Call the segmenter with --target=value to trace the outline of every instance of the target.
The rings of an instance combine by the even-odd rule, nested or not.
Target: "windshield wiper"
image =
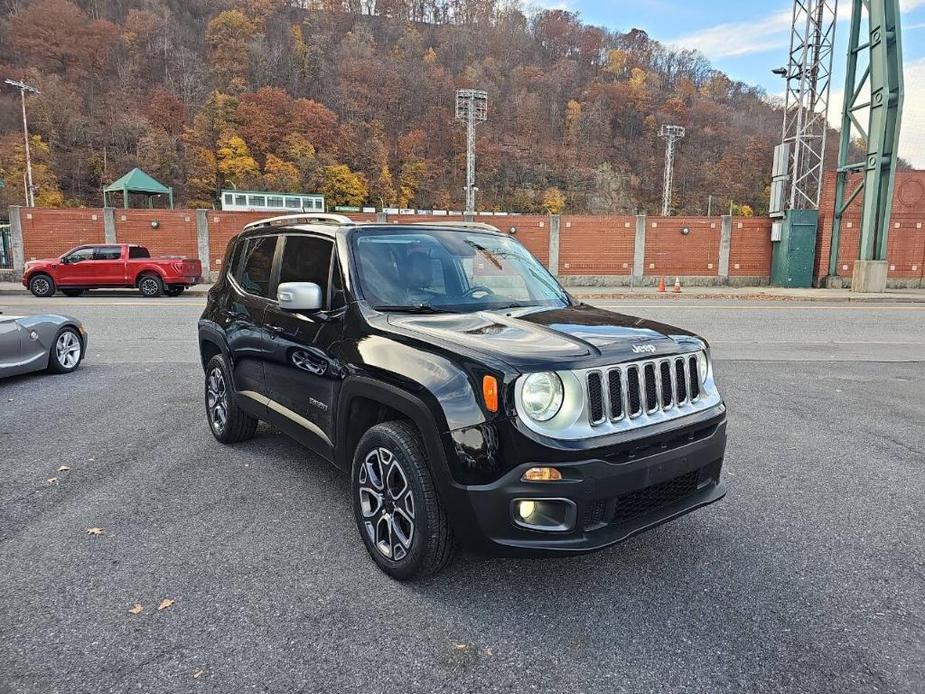
[[[455,311],[423,303],[418,304],[402,305],[379,305],[373,306],[374,310],[385,312],[397,312],[421,314],[452,313]]]

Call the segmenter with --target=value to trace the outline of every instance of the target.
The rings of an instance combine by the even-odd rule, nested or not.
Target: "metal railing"
[[[13,269],[12,239],[10,225],[0,224],[0,269]]]

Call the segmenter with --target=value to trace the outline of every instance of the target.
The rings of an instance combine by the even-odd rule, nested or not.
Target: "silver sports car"
[[[52,373],[67,373],[77,369],[84,355],[87,345],[87,333],[80,321],[68,316],[52,314],[29,316],[12,316],[0,314],[0,378],[34,371],[47,370]]]

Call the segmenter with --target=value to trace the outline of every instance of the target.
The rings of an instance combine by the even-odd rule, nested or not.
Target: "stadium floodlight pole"
[[[685,136],[685,129],[683,126],[663,124],[660,128],[659,137],[666,140],[665,165],[663,183],[662,212],[662,216],[669,216],[670,212],[671,196],[673,177],[673,167],[675,143]]]
[[[475,215],[475,194],[478,189],[475,185],[475,128],[477,124],[487,120],[487,92],[482,90],[466,89],[457,89],[456,94],[456,120],[466,121],[467,127],[466,196],[465,213],[471,215]]]
[[[25,103],[25,96],[26,92],[37,94],[41,93],[36,88],[23,82],[10,79],[6,79],[5,83],[17,88],[20,90],[22,105],[22,113],[25,151],[26,169],[26,203],[27,207],[34,207],[34,191],[35,189],[33,184],[27,115]]]

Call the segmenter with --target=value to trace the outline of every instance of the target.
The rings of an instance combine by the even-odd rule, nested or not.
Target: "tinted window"
[[[312,282],[318,284],[322,290],[322,296],[327,296],[328,282],[333,245],[331,241],[317,237],[303,236],[287,236],[280,271],[280,283],[287,282]]]
[[[69,253],[67,257],[70,262],[75,262],[89,260],[94,257],[94,249],[92,248],[81,248]]]
[[[270,279],[277,238],[273,236],[249,239],[245,248],[239,273],[236,275],[239,283],[247,292],[265,297],[270,297]]]
[[[331,279],[331,309],[335,310],[344,306],[347,304],[347,300],[343,277],[339,263],[335,260],[332,270]]]
[[[151,258],[150,254],[147,248],[134,246],[129,248],[129,258]]]
[[[121,247],[117,246],[101,246],[96,248],[94,256],[94,259],[99,260],[119,260],[121,257]]]

